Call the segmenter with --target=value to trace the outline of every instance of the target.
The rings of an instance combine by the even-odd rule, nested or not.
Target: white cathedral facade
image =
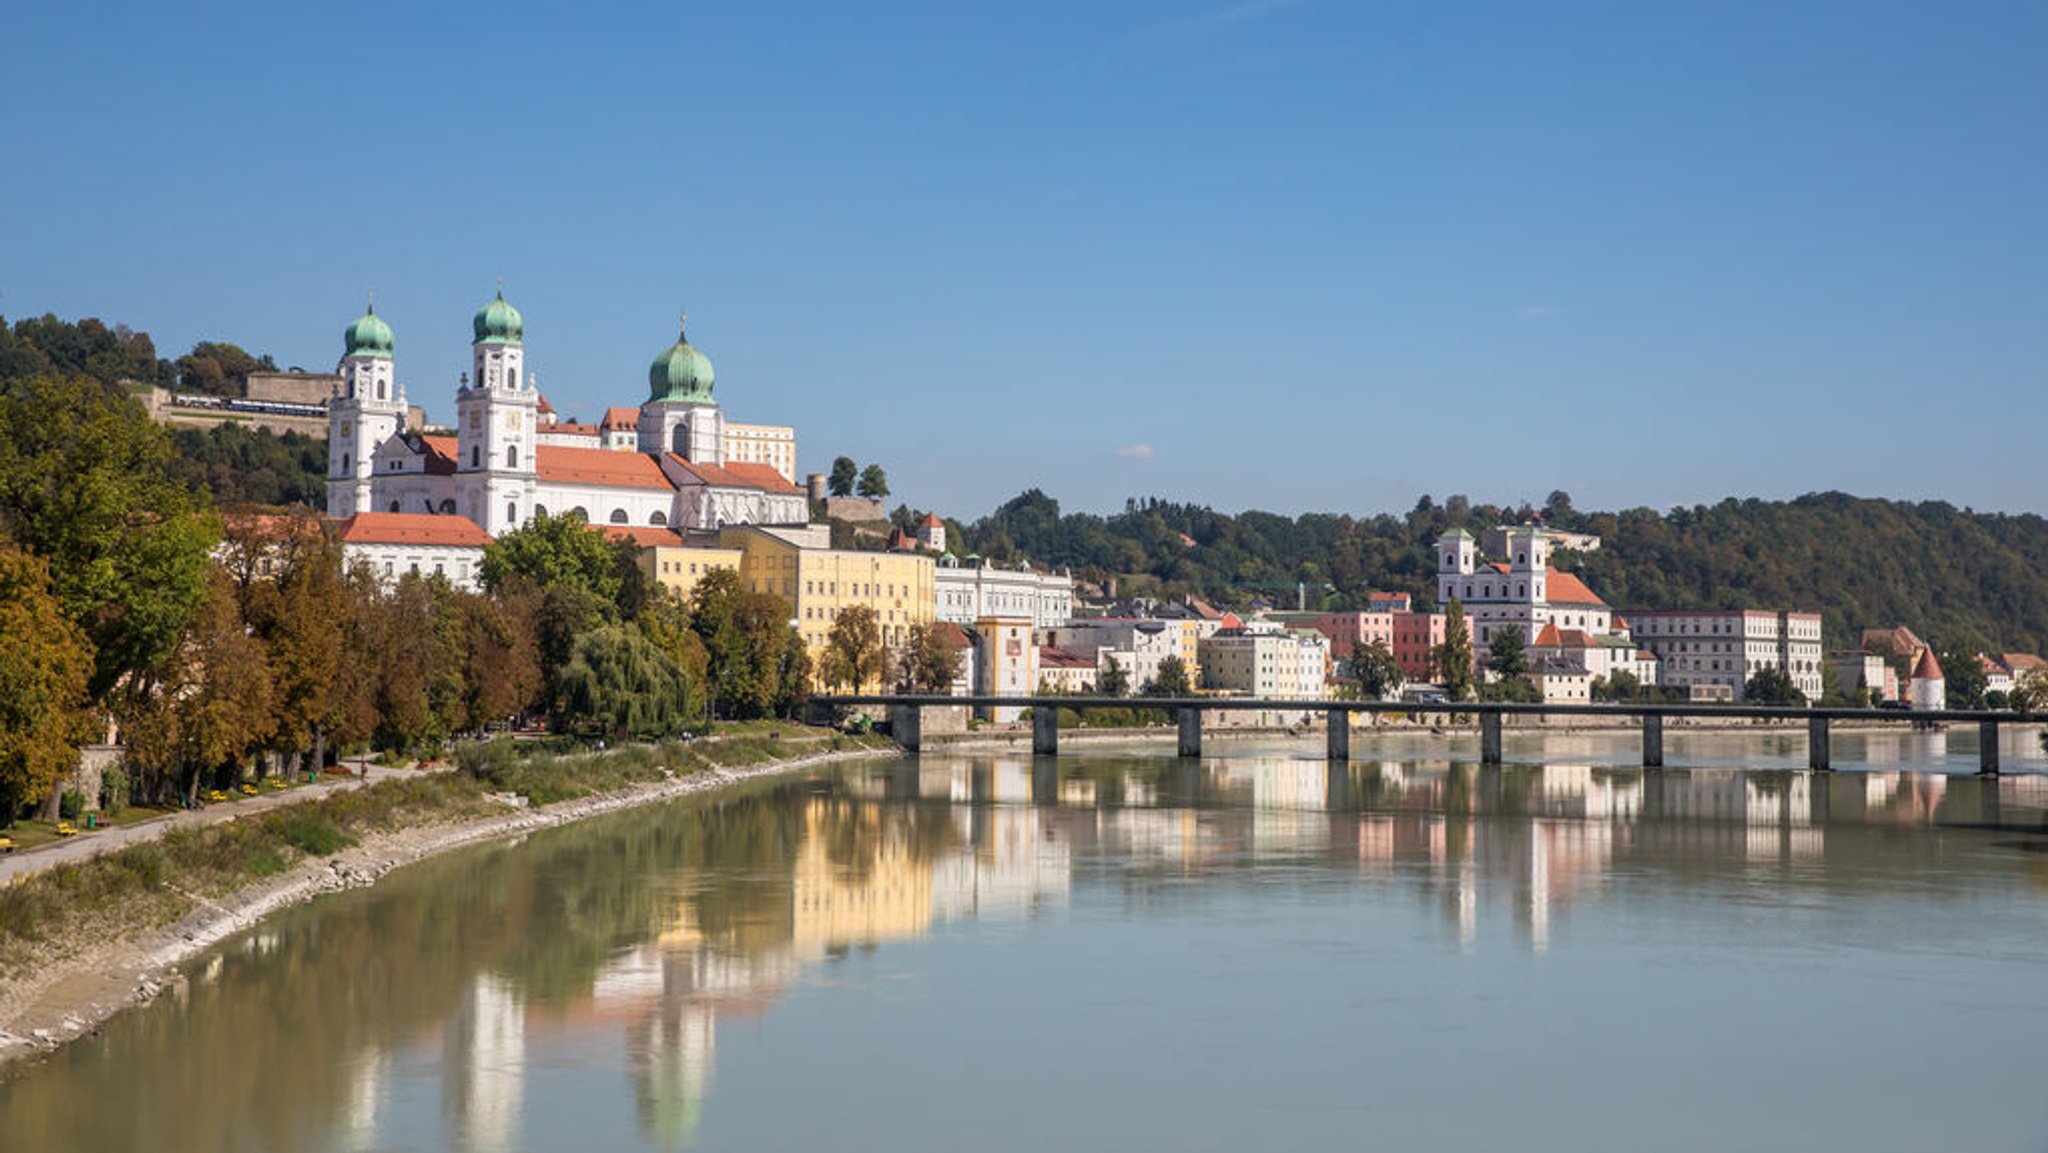
[[[590,524],[708,530],[736,524],[800,524],[808,521],[808,499],[794,481],[794,431],[786,427],[728,424],[714,395],[711,361],[681,336],[650,365],[648,398],[640,405],[630,444],[620,431],[601,437],[593,427],[586,446],[565,426],[558,428],[523,361],[523,319],[501,294],[474,314],[471,368],[457,392],[455,434],[411,433],[404,428],[408,400],[395,379],[392,329],[371,309],[346,329],[338,395],[329,406],[328,516],[345,519],[364,512],[464,516],[492,536],[522,525],[538,513],[580,513]]]

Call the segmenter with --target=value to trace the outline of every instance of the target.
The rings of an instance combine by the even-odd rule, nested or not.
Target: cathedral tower
[[[537,394],[523,370],[523,319],[500,294],[477,312],[473,320],[473,373],[459,392],[457,402],[458,436],[457,486],[459,511],[493,536],[520,526],[532,513],[536,482],[536,438]]]
[[[345,332],[345,352],[339,366],[341,381],[338,394],[329,405],[329,468],[327,484],[327,515],[344,518],[372,509],[371,496],[375,449],[403,428],[407,403],[395,382],[392,331],[383,320],[374,314],[374,302]]]
[[[725,463],[722,414],[713,394],[715,374],[709,358],[690,344],[680,330],[677,342],[654,359],[649,371],[649,397],[642,407],[638,425],[638,450],[644,453],[673,453],[693,462],[721,466]]]

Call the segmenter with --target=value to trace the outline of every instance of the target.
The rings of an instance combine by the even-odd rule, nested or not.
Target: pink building
[[[1435,681],[1438,675],[1434,650],[1444,643],[1447,620],[1445,613],[1409,611],[1390,614],[1392,626],[1392,647],[1397,665],[1406,679],[1417,681]]]

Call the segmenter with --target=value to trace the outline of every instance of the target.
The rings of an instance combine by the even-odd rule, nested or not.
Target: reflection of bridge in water
[[[1504,718],[1587,720],[1638,725],[1642,766],[1664,768],[1666,721],[1698,720],[1804,724],[1810,770],[1832,770],[1834,723],[1847,722],[1922,730],[1962,725],[1976,730],[1979,773],[1998,774],[2002,767],[2002,733],[2017,729],[2039,730],[2041,722],[2003,711],[1912,711],[1834,708],[1787,708],[1770,706],[1629,704],[1593,705],[1482,702],[1443,704],[1204,697],[1176,698],[947,696],[884,694],[811,697],[810,721],[826,725],[839,707],[885,706],[892,735],[907,752],[922,748],[925,710],[971,711],[978,716],[1005,716],[1031,710],[1033,752],[1057,756],[1060,742],[1059,712],[1139,708],[1172,716],[1180,756],[1201,756],[1205,713],[1321,714],[1327,760],[1350,760],[1354,725],[1358,716],[1475,717],[1482,764],[1502,764]]]

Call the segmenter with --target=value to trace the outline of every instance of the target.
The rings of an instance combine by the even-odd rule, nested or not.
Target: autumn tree
[[[961,651],[946,641],[946,630],[937,625],[912,625],[908,631],[900,664],[903,686],[907,691],[931,694],[948,692],[959,675],[961,664]]]
[[[92,736],[86,689],[92,666],[89,644],[83,632],[65,615],[51,591],[47,563],[17,548],[0,546],[0,828],[12,824],[21,807],[44,799],[58,780],[76,763],[78,747]]]
[[[884,652],[875,610],[865,605],[854,605],[840,610],[829,631],[822,661],[822,671],[827,684],[852,688],[856,693],[869,684],[883,679]]]
[[[235,588],[225,572],[214,571],[188,627],[157,673],[158,691],[134,702],[126,728],[131,760],[143,769],[140,791],[159,798],[174,797],[193,802],[203,775],[211,774],[217,788],[231,784],[250,755],[264,746],[270,737],[273,684],[263,643],[252,634],[241,614]]]

